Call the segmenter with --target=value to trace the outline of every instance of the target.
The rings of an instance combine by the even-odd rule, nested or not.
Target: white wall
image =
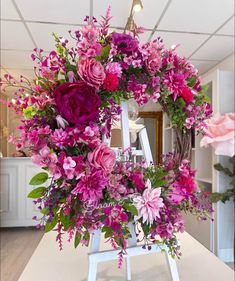
[[[202,79],[205,75],[206,76],[211,73],[218,69],[221,70],[234,71],[235,67],[235,54],[233,54],[231,55],[221,62],[207,72],[202,75]]]

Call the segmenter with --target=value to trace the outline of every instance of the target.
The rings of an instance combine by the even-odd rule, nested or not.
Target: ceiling
[[[60,35],[69,38],[67,31],[78,29],[78,27],[84,24],[83,20],[85,15],[91,15],[99,18],[100,15],[104,14],[109,4],[111,5],[113,18],[111,21],[111,28],[115,30],[123,30],[131,7],[132,0],[47,0],[1,0],[1,69],[2,73],[7,72],[13,75],[25,75],[30,78],[33,77],[33,64],[30,57],[33,48],[39,47],[48,52],[53,48],[53,41],[50,34],[53,31]],[[234,51],[234,0],[142,0],[144,9],[133,17],[138,25],[146,28],[146,32],[140,38],[141,42],[160,36],[164,39],[165,45],[169,47],[174,44],[181,44],[177,51],[182,55],[187,56],[199,70],[201,75],[235,52]]]

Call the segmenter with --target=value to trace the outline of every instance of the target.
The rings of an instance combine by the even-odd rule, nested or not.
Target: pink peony
[[[94,87],[98,89],[103,83],[105,79],[105,72],[103,67],[101,63],[98,61],[92,58],[85,58],[81,60],[80,60],[78,64],[78,73],[81,78],[82,79],[89,85]]]
[[[235,125],[235,114],[233,113],[228,113],[224,115],[212,118],[211,119],[207,121],[205,130],[206,134],[202,139],[200,145],[201,146],[206,146],[210,144],[215,150],[215,154],[218,155],[224,155],[232,157],[235,153],[235,145],[234,141]]]
[[[107,172],[111,172],[114,166],[116,161],[116,157],[114,151],[113,151],[103,143],[102,144],[94,149],[94,151],[89,153],[88,156],[88,160],[92,165],[98,169],[102,169]]]
[[[138,215],[137,219],[143,217],[143,223],[147,222],[147,223],[151,225],[158,216],[159,219],[160,215],[159,212],[162,207],[164,206],[163,200],[164,199],[160,198],[161,192],[161,188],[157,188],[153,189],[151,187],[151,182],[148,180],[146,184],[146,188],[143,193],[144,194],[134,197],[133,201],[138,211]]]

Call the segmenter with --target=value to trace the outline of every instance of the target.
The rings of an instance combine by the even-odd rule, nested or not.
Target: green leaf
[[[46,187],[39,187],[35,189],[34,189],[28,194],[28,198],[34,198],[32,199],[40,198],[42,196],[46,189]]]
[[[138,211],[134,205],[130,203],[127,203],[127,202],[123,204],[123,207],[133,215],[136,216],[138,215]]]
[[[43,215],[47,215],[49,213],[49,209],[50,208],[46,207],[44,208],[40,211]]]
[[[102,231],[103,232],[106,234],[104,236],[105,238],[106,239],[112,236],[112,229],[111,228],[107,226],[103,226]]]
[[[77,248],[77,247],[80,243],[81,239],[81,234],[78,232],[76,232],[74,242],[74,247]]]
[[[31,179],[29,184],[32,185],[39,185],[45,183],[48,179],[48,174],[44,172],[40,172],[42,173],[39,173],[36,175]]]
[[[47,221],[45,225],[45,231],[46,233],[52,230],[53,230],[56,225],[58,221],[58,216],[55,216],[52,221]]]
[[[188,80],[187,86],[188,85],[189,87],[193,87],[194,86],[196,81],[196,77],[190,77]]]
[[[60,212],[60,220],[64,227],[64,229],[66,232],[69,228],[71,224],[71,220],[70,215],[66,216],[64,215],[63,208]]]
[[[90,239],[90,235],[88,231],[87,230],[84,234],[83,239],[87,241],[87,244],[89,244]]]
[[[111,48],[110,45],[106,45],[106,46],[102,48],[101,53],[101,55],[100,56],[96,56],[96,60],[101,61],[103,59],[107,58],[109,54]]]

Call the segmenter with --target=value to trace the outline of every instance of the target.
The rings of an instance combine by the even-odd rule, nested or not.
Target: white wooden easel
[[[127,275],[127,280],[130,281],[131,279],[131,262],[130,257],[134,256],[143,255],[161,252],[162,249],[165,249],[165,254],[168,266],[169,272],[170,270],[171,281],[180,281],[175,260],[168,254],[168,250],[166,245],[162,244],[160,248],[157,244],[151,244],[151,250],[142,249],[142,245],[137,245],[137,239],[134,225],[131,223],[129,223],[129,227],[132,237],[128,241],[127,254],[125,257],[126,261]],[[97,269],[97,264],[101,262],[119,259],[118,258],[118,254],[121,250],[110,250],[100,251],[100,245],[101,231],[97,230],[93,235],[91,241],[91,245],[90,250],[88,255],[89,261],[89,266],[88,277],[87,281],[96,281]],[[123,151],[124,150],[130,147],[129,125],[128,120],[128,106],[127,102],[122,102],[121,125],[122,147]],[[139,137],[141,144],[142,151],[137,150],[133,152],[137,155],[142,155],[145,159],[146,163],[149,165],[153,162],[152,155],[150,147],[146,129],[144,127],[139,133]],[[110,140],[104,139],[107,144],[110,144]]]

